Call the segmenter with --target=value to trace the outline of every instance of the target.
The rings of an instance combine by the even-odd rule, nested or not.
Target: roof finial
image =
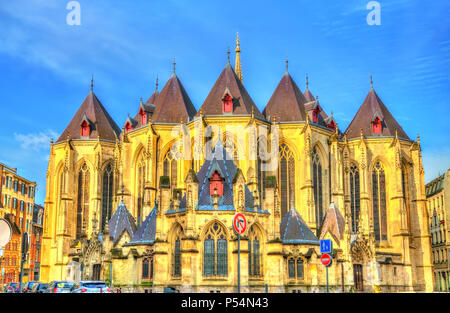
[[[288,57],[286,57],[286,62],[285,60],[286,64],[286,73],[288,73],[288,64],[289,60],[288,62]]]
[[[373,90],[373,83],[372,72],[370,75],[370,82],[371,90]]]
[[[143,103],[143,99],[144,98],[140,97],[140,102],[141,106]]]
[[[176,67],[175,56],[173,59],[173,73],[175,76],[176,71]]]
[[[420,136],[418,132],[417,137],[417,142],[420,146]]]
[[[156,82],[156,91],[158,91],[158,75],[157,73]]]
[[[227,55],[227,64],[230,64],[230,49],[228,46]]]
[[[235,66],[235,72],[242,83],[243,81],[243,77],[241,68],[240,55],[240,49],[239,38],[239,34],[237,33],[236,43],[236,47],[235,51],[236,53]]]
[[[309,84],[308,72],[307,74],[306,72],[306,90],[308,90]]]
[[[92,73],[91,82],[91,87],[90,91],[93,92],[93,83],[94,77],[93,79],[93,75]]]

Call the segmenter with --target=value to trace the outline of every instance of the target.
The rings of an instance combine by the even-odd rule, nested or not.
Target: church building
[[[93,86],[63,133],[51,146],[47,175],[44,233],[42,239],[41,280],[104,280],[115,288],[137,292],[160,292],[169,285],[183,292],[236,292],[238,287],[238,241],[231,222],[237,212],[243,213],[247,220],[247,230],[240,237],[240,292],[324,292],[326,288],[326,268],[321,264],[320,239],[331,239],[333,243],[333,263],[328,272],[331,292],[433,291],[433,273],[429,227],[420,141],[410,139],[374,90],[372,80],[366,97],[346,130],[340,130],[333,114],[329,115],[310,89],[308,78],[303,92],[287,70],[261,113],[245,88],[240,59],[240,45],[237,37],[235,66],[230,65],[230,57],[203,103],[196,109],[175,70],[161,91],[157,88],[146,102],[142,101],[133,109],[136,115],[128,117],[123,125],[117,125],[93,90]]]

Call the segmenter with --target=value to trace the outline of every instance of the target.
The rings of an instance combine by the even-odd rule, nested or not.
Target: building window
[[[248,257],[249,277],[258,277],[262,276],[261,263],[262,265],[261,258],[261,239],[260,232],[256,231],[255,227],[251,227],[248,238],[248,246],[249,252]]]
[[[205,235],[204,241],[203,264],[203,276],[228,276],[228,266],[227,241],[225,229],[216,222],[211,225],[207,231]]]
[[[144,205],[144,191],[145,181],[146,163],[143,156],[141,156],[139,163],[138,161],[137,170],[137,185],[136,183],[137,189],[137,221],[138,225],[140,225],[142,221],[142,213]]]
[[[373,219],[375,234],[375,240],[378,242],[387,240],[387,225],[386,202],[386,187],[385,174],[382,166],[380,162],[377,162],[374,168],[372,173],[373,203]]]
[[[408,171],[407,167],[405,166],[406,165],[402,166],[402,191],[407,217],[407,227],[409,232],[411,232],[410,210],[409,187],[409,183],[408,174],[407,176]]]
[[[232,98],[230,94],[226,93],[222,99],[223,105],[223,112],[232,112],[233,108]]]
[[[172,152],[170,149],[166,154],[163,163],[163,176],[167,176],[170,177],[170,183],[172,187],[172,188],[176,188],[177,184],[177,160],[173,157]]]
[[[81,125],[81,137],[88,137],[89,135],[89,123],[85,120],[84,120]]]
[[[302,258],[301,257],[293,258],[295,257],[291,257],[289,258],[288,259],[288,273],[289,279],[296,279],[300,280],[303,279],[304,271],[304,262]]]
[[[153,279],[153,257],[147,257],[143,259],[142,264],[142,279]]]
[[[172,273],[174,277],[178,277],[181,276],[182,265],[181,258],[181,245],[182,227],[178,226],[175,231],[173,239],[172,263]]]
[[[372,132],[375,134],[380,134],[382,130],[382,128],[381,121],[379,117],[377,117],[373,120],[372,125]]]
[[[358,232],[358,227],[360,208],[360,192],[359,171],[356,165],[352,165],[350,168],[350,186],[351,206],[352,228],[353,233]]]
[[[111,217],[112,208],[113,194],[113,180],[114,182],[113,169],[110,163],[104,170],[103,176],[103,180],[102,201],[102,217],[101,231],[103,232],[107,221],[109,221]]]
[[[295,164],[294,156],[292,152],[286,144],[281,144],[279,152],[279,163],[280,161],[278,172],[280,190],[281,202],[281,209],[282,217],[286,213],[291,209],[291,205],[290,200],[292,199],[295,204]]]
[[[315,203],[316,221],[317,230],[319,230],[324,216],[323,207],[323,196],[322,173],[322,167],[319,155],[315,147],[313,150],[312,166],[313,170],[313,181],[314,199]]]
[[[297,279],[302,279],[303,277],[303,260],[302,258],[298,258],[296,262],[297,263],[297,267],[296,268],[297,272],[296,275]]]
[[[89,208],[89,200],[90,175],[89,168],[85,162],[81,167],[78,174],[78,182],[77,213],[76,228],[76,232],[77,236],[81,235],[83,231],[88,224]]]

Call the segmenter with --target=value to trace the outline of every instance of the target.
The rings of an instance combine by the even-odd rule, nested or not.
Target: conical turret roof
[[[374,136],[372,129],[372,123],[376,117],[379,117],[381,121],[382,129],[381,133],[375,135],[394,137],[397,129],[399,139],[400,138],[410,140],[409,138],[400,125],[395,119],[381,100],[373,88],[372,87],[366,98],[353,119],[347,128],[345,133],[349,139],[359,137],[362,129],[363,136]]]
[[[264,115],[269,119],[276,114],[276,121],[305,121],[306,117],[305,106],[306,100],[299,88],[287,71],[283,76],[275,91],[269,101],[264,111]]]
[[[83,102],[67,127],[56,142],[65,141],[67,138],[72,139],[81,139],[81,125],[83,121],[87,119],[90,129],[89,139],[97,139],[97,138],[109,140],[115,140],[116,136],[118,137],[120,133],[120,129],[101,103],[92,90],[90,92]]]
[[[151,119],[152,123],[180,123],[180,121],[187,122],[192,119],[196,112],[195,108],[192,103],[183,86],[178,78],[174,73],[168,81],[160,93],[156,98],[154,112]]]
[[[203,115],[219,115],[223,114],[223,106],[222,102],[225,92],[230,92],[233,99],[233,114],[252,114],[252,107],[255,117],[264,118],[262,114],[256,106],[242,83],[239,79],[229,63],[227,63],[200,109]],[[196,116],[200,116],[198,112]]]

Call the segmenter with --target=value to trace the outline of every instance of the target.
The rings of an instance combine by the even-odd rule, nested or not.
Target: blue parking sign
[[[332,253],[332,243],[331,239],[322,239],[324,240],[320,240],[320,251],[322,254],[327,253]]]

